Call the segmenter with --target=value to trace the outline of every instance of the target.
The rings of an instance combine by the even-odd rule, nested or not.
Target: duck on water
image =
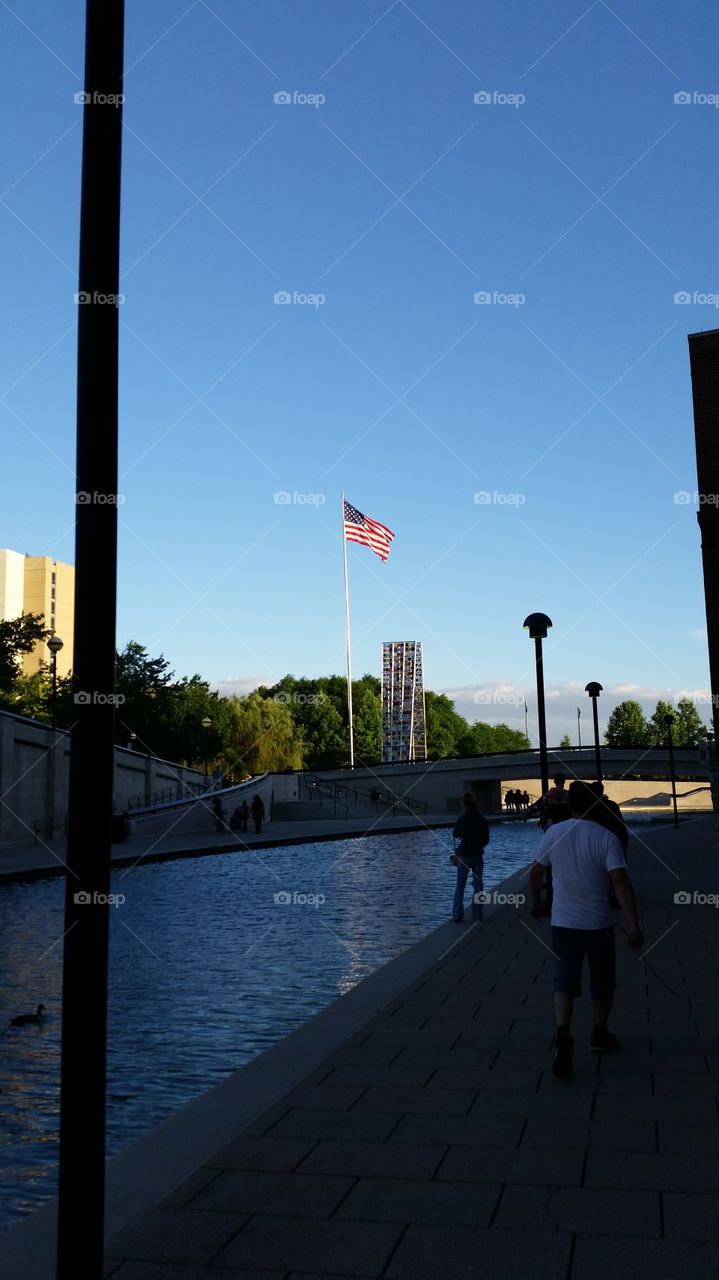
[[[35,1014],[23,1014],[11,1019],[10,1026],[21,1026],[31,1024],[41,1024],[42,1020],[42,1016],[46,1006],[42,1004],[38,1004],[37,1009]]]

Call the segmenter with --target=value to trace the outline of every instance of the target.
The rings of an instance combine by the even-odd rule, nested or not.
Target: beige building
[[[65,676],[72,670],[75,572],[74,567],[46,556],[28,556],[6,549],[0,551],[0,620],[14,619],[25,613],[42,614],[46,624],[63,642],[63,647],[57,655],[57,676]],[[23,674],[28,675],[35,673],[43,662],[50,664],[51,656],[46,644],[42,643],[23,659]]]

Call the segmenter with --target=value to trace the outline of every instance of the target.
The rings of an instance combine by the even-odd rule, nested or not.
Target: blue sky
[[[355,672],[378,671],[381,640],[422,639],[428,685],[452,691],[465,715],[520,724],[524,691],[533,689],[532,648],[520,624],[537,608],[555,621],[545,652],[551,738],[572,727],[588,679],[605,685],[604,710],[631,691],[646,699],[708,686],[699,536],[693,494],[696,484],[686,333],[719,326],[715,225],[719,12],[709,3],[465,0],[273,2],[131,1],[127,6],[121,322],[121,483],[118,643],[134,638],[165,654],[178,674],[198,672],[228,691],[282,676],[342,671],[344,655],[339,492],[397,533],[387,565],[360,547],[349,546]],[[0,4],[4,118],[0,250],[6,302],[1,315],[3,494],[0,545],[72,561],[77,249],[82,111],[83,5],[15,0]],[[315,301],[274,302],[277,292]]]

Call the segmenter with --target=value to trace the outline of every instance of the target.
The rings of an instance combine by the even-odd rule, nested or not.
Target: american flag
[[[368,546],[384,561],[388,559],[390,543],[395,537],[394,533],[381,523],[361,513],[344,499],[344,527],[345,539]]]

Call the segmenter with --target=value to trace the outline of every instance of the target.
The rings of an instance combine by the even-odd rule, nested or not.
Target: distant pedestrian
[[[225,814],[220,797],[216,797],[212,800],[211,805],[215,819],[215,829],[216,833],[222,833],[226,830],[225,821]]]
[[[218,764],[213,771],[212,778],[212,787],[217,790],[221,789],[223,784],[223,776],[221,767]]]
[[[260,796],[256,793],[250,806],[250,811],[254,824],[256,834],[260,834],[263,820],[265,815],[265,806]]]
[[[522,793],[522,809],[526,812],[529,806],[530,801],[530,797],[528,792],[525,789]]]
[[[572,818],[549,829],[538,847],[529,880],[532,896],[532,917],[541,917],[540,894],[545,868],[553,868],[554,895],[551,915],[552,949],[555,958],[553,996],[556,1030],[552,1069],[555,1076],[568,1079],[573,1073],[573,1040],[570,1030],[574,999],[581,994],[581,974],[585,956],[588,961],[595,1023],[590,1045],[592,1052],[605,1052],[617,1048],[617,1037],[606,1028],[615,990],[615,939],[607,893],[607,874],[611,879],[626,921],[629,945],[636,951],[644,944],[635,898],[618,837],[591,821],[590,814],[597,797],[585,783],[574,781],[569,790]]]
[[[250,809],[246,799],[244,799],[242,803],[240,811],[241,817],[241,830],[246,833],[248,829],[248,822],[250,815]]]
[[[512,790],[508,789],[505,794],[504,800],[505,806],[508,811],[511,811],[513,805],[514,797],[514,793]]]
[[[479,811],[475,795],[471,792],[466,792],[463,797],[464,808],[453,829],[453,835],[461,841],[451,859],[457,866],[457,878],[452,913],[453,920],[458,923],[462,923],[464,916],[464,895],[468,877],[471,872],[473,889],[472,920],[479,920],[483,918],[482,903],[477,901],[477,895],[483,894],[483,880],[484,850],[489,841],[490,836],[489,827],[485,817]]]
[[[563,773],[559,773],[553,777],[553,785],[548,791],[546,796],[547,802],[547,822],[548,826],[568,820],[571,816],[567,789],[565,787],[566,777]]]

